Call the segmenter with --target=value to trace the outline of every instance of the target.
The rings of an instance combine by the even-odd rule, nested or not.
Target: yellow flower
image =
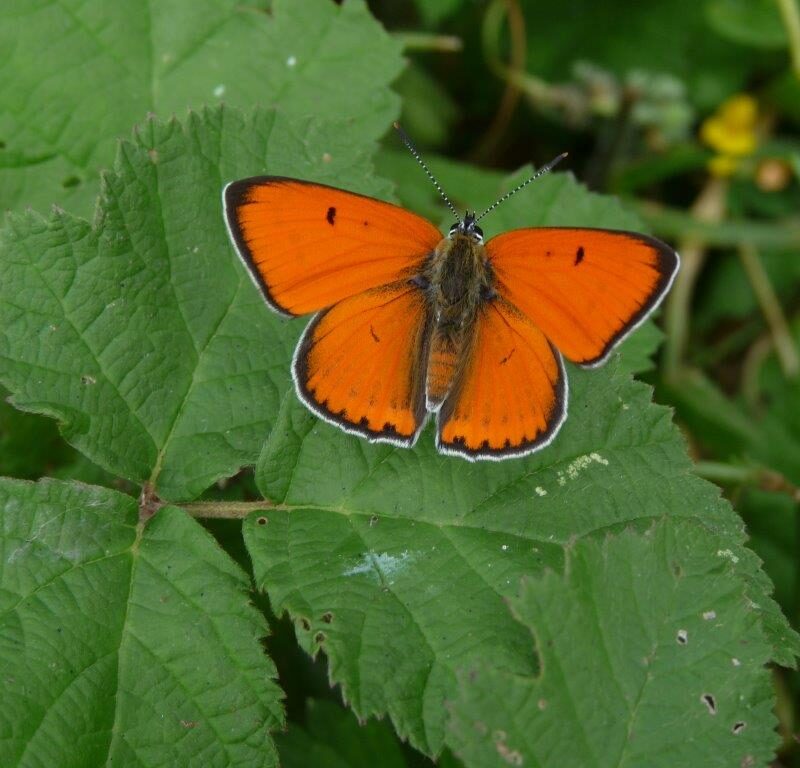
[[[755,151],[757,143],[757,132],[758,108],[755,99],[746,94],[739,94],[725,101],[718,109],[715,114],[706,119],[701,126],[700,135],[703,142],[718,153],[708,164],[709,171],[716,176],[730,176],[735,172],[740,158],[750,155]]]
[[[738,160],[730,155],[717,155],[708,160],[707,166],[712,175],[718,177],[729,177],[734,174],[738,166]]]

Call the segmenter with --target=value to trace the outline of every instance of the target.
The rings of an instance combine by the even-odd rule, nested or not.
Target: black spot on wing
[[[372,325],[370,323],[370,333],[373,339],[376,343],[377,343],[381,342],[379,337],[375,331]]]
[[[326,214],[326,219],[330,225],[334,225],[335,216],[337,211],[335,207],[329,207]]]
[[[579,246],[577,250],[574,263],[576,267],[578,265],[584,260],[585,252],[583,246]]]
[[[500,365],[503,365],[507,363],[510,359],[515,351],[515,347],[510,350],[510,351],[507,355],[500,360]]]

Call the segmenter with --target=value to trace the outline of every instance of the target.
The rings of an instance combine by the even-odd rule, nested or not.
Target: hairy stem
[[[253,512],[272,509],[276,506],[267,500],[252,502],[237,502],[215,501],[194,502],[181,505],[184,510],[193,517],[203,518],[242,519],[253,513]]]

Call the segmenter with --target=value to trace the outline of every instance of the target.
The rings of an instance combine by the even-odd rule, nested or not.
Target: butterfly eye
[[[471,229],[472,234],[478,242],[483,242],[483,230],[479,227],[477,225],[473,225]]]
[[[453,235],[460,230],[461,226],[460,222],[457,222],[450,227],[449,231],[449,235]]]

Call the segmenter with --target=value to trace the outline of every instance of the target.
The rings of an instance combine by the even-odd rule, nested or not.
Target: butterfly
[[[232,242],[268,305],[283,316],[294,317],[315,313],[298,342],[291,365],[297,395],[310,410],[329,423],[374,442],[413,447],[431,413],[436,416],[436,444],[439,452],[469,459],[498,460],[525,455],[549,445],[567,417],[568,380],[562,357],[589,369],[605,363],[614,347],[646,319],[668,291],[680,265],[677,253],[658,239],[634,232],[584,228],[524,228],[506,232],[485,241],[478,221],[496,206],[550,169],[566,155],[561,155],[480,214],[459,215],[403,130],[394,126],[457,219],[445,237],[431,222],[399,206],[326,185],[281,176],[260,176],[231,182],[223,190],[224,215]]]

